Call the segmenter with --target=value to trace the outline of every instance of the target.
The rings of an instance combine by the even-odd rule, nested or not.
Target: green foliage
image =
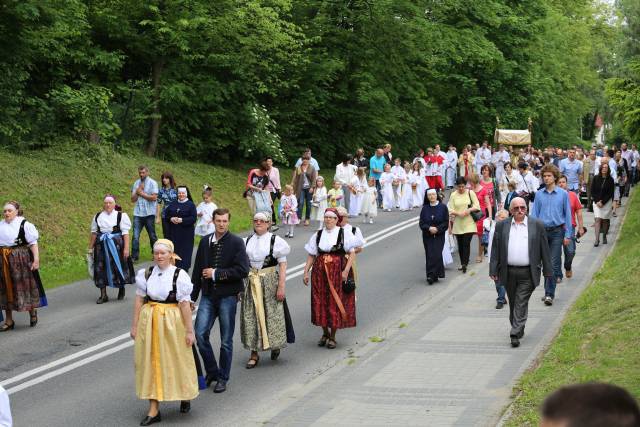
[[[640,137],[640,56],[628,64],[626,71],[627,75],[623,77],[609,79],[607,83],[606,91],[610,104],[616,113],[616,116],[622,124],[622,128],[627,136],[636,142]]]
[[[7,0],[0,9],[0,145],[15,147],[44,147],[68,139],[111,146],[145,148],[148,153],[165,158],[208,159],[209,163],[265,156],[297,158],[302,147],[310,146],[322,162],[332,162],[359,147],[370,148],[392,142],[396,156],[409,157],[419,148],[437,143],[462,145],[492,135],[497,115],[505,127],[524,128],[528,117],[533,117],[537,143],[571,144],[580,134],[580,120],[606,109],[601,75],[609,77],[615,58],[608,47],[614,38],[611,11],[585,0],[466,1],[362,0],[321,2],[316,0],[173,0]],[[619,2],[631,12],[639,0],[624,0]],[[587,138],[594,132],[587,125]]]

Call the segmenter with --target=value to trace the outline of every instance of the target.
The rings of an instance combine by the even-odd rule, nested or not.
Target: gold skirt
[[[139,399],[165,401],[173,401],[192,400],[199,395],[197,374],[192,349],[186,345],[186,335],[180,310],[177,304],[167,304],[150,302],[143,305],[138,322],[137,335],[135,341],[135,360],[136,394]]]

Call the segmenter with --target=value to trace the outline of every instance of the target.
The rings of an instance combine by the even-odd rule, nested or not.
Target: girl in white
[[[321,175],[316,178],[316,186],[313,194],[312,203],[311,219],[319,221],[318,229],[321,229],[324,221],[324,212],[328,206],[327,197],[327,190],[324,183],[324,179]]]
[[[289,184],[284,186],[284,194],[280,200],[280,205],[281,209],[280,213],[281,223],[285,226],[286,232],[285,237],[294,238],[294,228],[300,222],[297,213],[297,209],[298,205],[296,196],[293,193],[293,187]]]
[[[411,184],[412,192],[413,203],[413,207],[422,207],[423,203],[424,203],[425,193],[427,189],[427,185],[425,175],[425,171],[420,162],[415,162],[412,167],[412,175],[415,182]]]
[[[204,236],[213,233],[215,229],[213,222],[213,213],[218,206],[212,202],[212,188],[206,184],[202,194],[203,200],[197,207],[197,212],[198,220],[195,229],[195,235]]]
[[[383,209],[388,212],[394,208],[395,204],[394,190],[393,186],[394,176],[390,171],[391,168],[389,164],[384,164],[384,171],[381,175],[379,180],[382,188],[383,202]]]
[[[370,177],[365,191],[363,195],[362,206],[361,212],[364,217],[364,223],[373,224],[373,220],[377,215],[377,190],[375,184],[375,179],[372,177]]]
[[[391,169],[391,173],[393,174],[394,178],[393,186],[395,191],[394,197],[396,202],[394,207],[399,207],[400,200],[402,192],[402,187],[406,177],[406,173],[404,169],[401,165],[401,160],[398,158],[394,158],[394,165]]]
[[[357,175],[353,176],[350,185],[351,197],[350,195],[349,217],[355,217],[359,215],[361,210],[363,198],[367,188],[367,182],[364,168],[358,168]]]
[[[407,161],[404,166],[404,170],[405,174],[401,184],[402,188],[400,195],[399,202],[399,207],[401,211],[408,211],[412,209],[413,205],[413,195],[412,191],[411,182],[415,182],[415,176],[411,172],[410,164]]]
[[[508,162],[503,165],[504,171],[499,182],[499,186],[501,197],[502,202],[504,202],[509,192],[508,186],[510,182],[515,182],[516,188],[524,186],[524,181],[522,177],[518,171],[513,169],[512,163]]]

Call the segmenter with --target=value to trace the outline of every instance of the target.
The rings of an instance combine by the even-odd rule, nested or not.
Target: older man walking
[[[509,308],[509,318],[511,326],[510,335],[512,347],[518,347],[523,336],[528,315],[528,303],[532,293],[539,284],[542,270],[545,277],[553,276],[548,243],[544,224],[539,220],[527,216],[527,203],[522,197],[516,197],[511,201],[510,206],[511,217],[497,223],[493,238],[489,272],[491,279],[503,284],[506,289]]]

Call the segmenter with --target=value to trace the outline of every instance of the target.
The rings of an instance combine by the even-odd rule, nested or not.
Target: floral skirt
[[[117,268],[113,257],[109,257],[112,275],[112,287],[120,288],[127,284],[131,284],[135,278],[131,274],[128,265],[128,260],[124,258],[123,254],[124,246],[124,239],[122,235],[116,235],[112,238],[116,247],[124,277],[121,276]],[[108,281],[106,259],[105,255],[104,244],[99,241],[97,241],[94,247],[94,280],[96,287],[103,288],[110,285]]]
[[[38,271],[31,271],[31,253],[29,248],[25,246],[18,247],[5,247],[0,249],[1,257],[0,264],[1,268],[0,277],[0,309],[18,311],[20,312],[29,311],[39,307],[43,307],[47,305],[46,296],[40,278]]]
[[[277,301],[276,297],[279,275],[276,266],[260,270],[252,269],[247,280],[244,294],[241,304],[241,340],[245,348],[252,351],[274,350],[284,348],[287,342],[285,318],[283,302]]]
[[[311,283],[311,320],[314,325],[336,329],[356,327],[356,315],[355,292],[344,293],[342,289],[342,269],[346,262],[345,255],[329,253],[318,255],[315,259],[312,270]],[[343,315],[329,286],[330,280],[336,294],[344,309]]]

